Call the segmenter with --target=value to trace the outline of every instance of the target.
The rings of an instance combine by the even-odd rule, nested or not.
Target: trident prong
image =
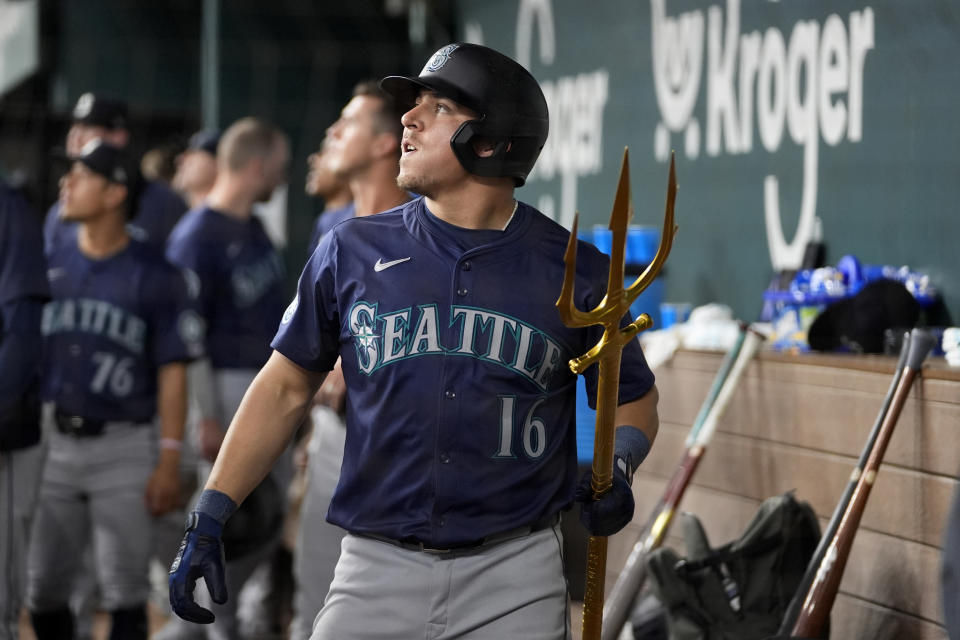
[[[653,260],[630,286],[624,289],[624,257],[627,228],[633,211],[630,196],[628,149],[625,148],[617,189],[609,225],[613,236],[607,293],[597,306],[588,312],[578,309],[573,301],[576,266],[578,217],[579,213],[575,216],[564,258],[565,274],[560,296],[556,304],[562,320],[567,326],[578,328],[599,324],[614,328],[609,333],[616,334],[620,319],[634,301],[654,280],[659,273],[671,250],[674,236],[678,228],[674,223],[674,209],[677,190],[674,157],[671,153],[665,215],[660,244]],[[605,343],[613,340],[606,330],[603,339],[586,354],[570,361],[571,370],[578,374],[596,360]],[[615,340],[620,346],[639,332],[653,325],[652,321],[641,316],[634,324],[641,323],[628,335],[630,327],[625,327],[622,332],[624,340]]]
[[[630,195],[628,150],[625,149],[609,227],[612,233],[611,257],[606,294],[596,307],[589,311],[578,310],[573,300],[575,275],[578,219],[576,214],[565,254],[565,274],[560,296],[556,303],[562,320],[569,327],[580,328],[598,324],[605,327],[601,339],[586,353],[569,361],[570,370],[579,375],[595,362],[599,365],[597,406],[591,486],[594,499],[601,497],[612,486],[614,422],[618,398],[620,365],[623,346],[639,333],[653,324],[648,314],[644,313],[632,323],[620,328],[621,319],[635,300],[655,279],[669,255],[677,228],[674,222],[674,207],[677,189],[673,153],[671,155],[664,222],[659,246],[653,260],[629,287],[624,288],[626,230],[633,212]],[[588,543],[586,582],[584,598],[582,637],[586,640],[599,640],[601,628],[606,556],[606,537],[591,536]]]

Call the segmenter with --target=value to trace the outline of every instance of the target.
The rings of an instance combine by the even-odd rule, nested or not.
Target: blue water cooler
[[[655,227],[631,225],[628,229],[625,252],[625,286],[629,286],[654,258],[660,239],[660,230]],[[588,407],[584,376],[578,376],[577,387],[576,433],[578,460],[581,464],[589,464],[593,457],[595,411]],[[642,313],[648,313],[654,322],[653,330],[661,327],[660,306],[663,300],[664,286],[663,270],[643,292],[629,308],[634,320]],[[605,254],[611,255],[612,232],[604,225],[595,225],[592,230],[582,231],[578,234],[579,239],[592,243]]]

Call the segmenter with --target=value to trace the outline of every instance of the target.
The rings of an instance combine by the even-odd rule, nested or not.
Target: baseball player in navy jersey
[[[346,218],[369,216],[409,201],[410,195],[396,184],[402,132],[400,121],[402,113],[395,100],[374,82],[366,81],[356,85],[351,99],[342,110],[340,118],[328,128],[319,170],[329,171],[332,176],[346,182],[355,199],[350,206],[321,216],[315,228],[318,240]],[[341,417],[346,390],[339,362],[326,378],[314,400],[320,405],[311,411],[313,430],[311,438],[307,489],[301,514],[294,568],[297,584],[290,638],[295,640],[308,638],[315,617],[322,605],[332,579],[344,530],[325,521],[326,515],[339,475],[344,443],[344,424]]]
[[[99,139],[119,148],[126,148],[130,140],[128,125],[128,109],[125,102],[102,94],[84,93],[78,100],[72,112],[72,125],[67,134],[65,152],[68,157],[75,158],[90,140]],[[139,195],[132,220],[127,223],[128,233],[134,238],[162,249],[171,230],[187,208],[185,202],[171,189],[161,182],[145,181],[139,190]],[[45,247],[48,254],[62,244],[73,245],[77,233],[75,226],[62,218],[59,201],[51,206],[47,214],[44,226]]]
[[[170,235],[166,255],[175,264],[192,272],[198,287],[201,310],[206,323],[207,359],[191,367],[191,396],[196,406],[198,449],[207,461],[200,471],[204,482],[231,420],[249,384],[270,355],[270,341],[285,306],[283,261],[252,211],[254,203],[266,201],[285,178],[290,149],[285,135],[273,125],[259,119],[245,118],[231,125],[223,134],[218,149],[218,176],[202,207],[188,212]],[[228,532],[234,541],[227,557],[231,588],[236,594],[262,560],[270,556],[279,540],[283,513],[283,496],[292,474],[292,455],[286,454],[283,462],[260,486],[255,500],[244,507],[245,524],[237,523]],[[173,619],[160,633],[161,639],[203,637],[232,639],[239,636],[235,600],[217,608],[217,624],[208,629]]]
[[[199,208],[216,181],[217,171],[217,148],[221,133],[218,129],[205,129],[194,133],[190,138],[186,149],[176,159],[176,171],[172,180],[171,185],[186,201],[190,209]]]
[[[21,195],[0,180],[0,524],[0,640],[15,640],[18,636],[18,623],[25,583],[27,542],[38,492],[44,456],[40,438],[39,359],[42,344],[40,325],[43,304],[49,297],[40,226]]]
[[[403,116],[404,133],[398,185],[424,196],[383,214],[345,221],[328,233],[309,261],[273,342],[274,352],[246,395],[205,488],[193,511],[170,576],[171,600],[178,614],[201,621],[211,617],[189,597],[193,583],[201,574],[219,601],[229,595],[223,587],[220,536],[223,524],[283,449],[328,371],[339,356],[347,386],[347,429],[343,466],[327,519],[347,530],[331,589],[314,625],[312,638],[562,638],[569,632],[557,513],[571,505],[577,485],[574,427],[576,379],[565,363],[597,342],[599,331],[565,327],[554,305],[564,275],[562,256],[570,233],[512,195],[524,181],[547,137],[548,108],[536,80],[514,61],[486,47],[453,43],[435,53],[418,77],[386,77],[381,86],[411,107]],[[658,426],[654,378],[635,340],[624,349],[620,383],[614,488],[596,501],[586,495],[582,518],[592,534],[608,536],[629,522],[634,508],[629,479],[650,448]],[[577,306],[591,309],[604,297],[609,263],[598,251],[581,243],[576,276]],[[588,396],[596,397],[597,371],[587,371]]]
[[[313,253],[322,235],[332,226],[331,222],[334,218],[339,222],[353,214],[345,215],[341,212],[351,208],[353,198],[347,181],[337,176],[329,167],[329,160],[324,153],[324,148],[327,143],[325,139],[320,148],[308,156],[308,171],[305,182],[305,191],[308,196],[322,199],[324,208],[320,215],[316,218],[307,247],[307,256]]]
[[[190,299],[185,277],[153,248],[130,238],[125,228],[131,198],[129,166],[121,150],[95,138],[85,146],[60,184],[63,218],[78,224],[77,243],[58,247],[48,258],[48,277],[52,299],[44,308],[41,327],[45,338],[42,375],[44,429],[49,446],[29,554],[27,603],[38,639],[73,638],[73,620],[67,605],[86,545],[92,544],[102,606],[112,614],[111,639],[147,638],[146,601],[149,589],[147,570],[153,517],[173,508],[178,489],[178,467],[186,410],[186,363],[202,353],[202,322]],[[159,419],[161,438],[156,439],[154,416]]]

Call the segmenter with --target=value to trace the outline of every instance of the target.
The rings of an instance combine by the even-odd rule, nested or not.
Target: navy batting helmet
[[[463,167],[472,174],[488,177],[513,177],[518,187],[523,185],[547,139],[549,124],[548,108],[540,86],[532,75],[514,60],[490,48],[473,44],[458,43],[445,46],[432,55],[418,77],[388,76],[381,81],[381,87],[402,104],[411,105],[422,90],[426,89],[453,100],[478,113],[478,118],[464,122],[451,139],[451,147]],[[496,143],[492,156],[480,158],[473,149],[473,141],[478,138],[492,140]]]

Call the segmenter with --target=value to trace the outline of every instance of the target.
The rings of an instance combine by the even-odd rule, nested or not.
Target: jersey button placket
[[[439,496],[446,495],[449,481],[446,481],[442,478],[446,477],[447,472],[443,473],[437,473],[438,488],[438,497],[434,507],[434,523],[437,528],[443,528],[446,524],[446,520],[444,515],[447,510],[446,500]],[[457,393],[455,389],[451,387],[446,387],[443,393],[444,402],[447,407],[444,412],[446,415],[456,415],[456,408]],[[436,455],[436,459],[440,465],[448,465],[451,461],[451,457],[448,451],[444,450],[439,450]],[[438,445],[443,446],[439,441]]]
[[[460,263],[459,266],[461,272],[460,276],[456,278],[456,295],[460,298],[467,296],[469,292],[469,278],[461,274],[466,272],[470,272],[472,268],[472,261],[467,260]]]

